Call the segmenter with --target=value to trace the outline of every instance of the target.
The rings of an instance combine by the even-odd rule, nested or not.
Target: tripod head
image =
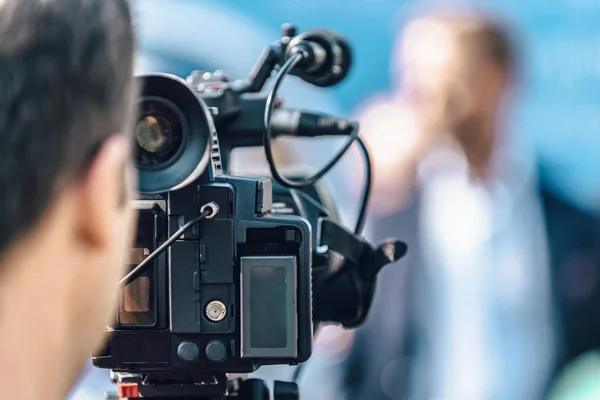
[[[259,379],[229,379],[225,373],[210,373],[190,379],[184,379],[172,377],[122,373],[111,373],[111,378],[118,386],[118,393],[106,393],[105,400],[112,400],[136,399],[140,397],[161,400],[270,400],[270,390],[264,381]],[[274,394],[274,400],[299,400],[298,385],[293,382],[275,381],[273,390]]]

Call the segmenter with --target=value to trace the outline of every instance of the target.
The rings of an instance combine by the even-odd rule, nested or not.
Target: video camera
[[[362,323],[367,314],[380,268],[399,259],[407,250],[403,243],[391,240],[376,248],[360,237],[369,194],[371,173],[368,152],[358,137],[358,124],[341,119],[282,107],[277,90],[288,73],[320,87],[335,85],[347,75],[351,62],[351,50],[342,37],[324,30],[313,30],[297,35],[294,27],[285,25],[282,39],[265,49],[248,79],[230,82],[222,72],[194,72],[185,80],[164,73],[139,76],[142,90],[136,134],[136,160],[139,173],[140,198],[133,203],[139,214],[136,246],[132,250],[131,271],[124,279],[115,322],[108,328],[107,348],[91,357],[96,367],[109,369],[119,388],[121,398],[219,398],[234,394],[241,398],[263,398],[268,392],[263,382],[256,380],[234,381],[225,374],[253,372],[262,365],[303,363],[311,356],[314,324],[334,321],[350,328]],[[367,180],[355,232],[340,226],[325,199],[330,195],[317,183],[339,160],[353,143],[358,141],[367,163]],[[274,163],[270,139],[279,135],[348,137],[339,152],[314,176],[283,177]],[[264,146],[271,176],[253,177],[227,175],[231,151],[236,147]],[[275,398],[297,398],[297,386],[280,382],[275,385]],[[274,85],[268,93],[260,92],[275,70]],[[343,260],[335,265],[330,252],[341,254]]]

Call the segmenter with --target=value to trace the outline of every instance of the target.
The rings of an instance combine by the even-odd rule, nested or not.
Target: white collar
[[[420,186],[427,186],[439,179],[456,178],[469,182],[469,186],[475,186],[491,190],[498,185],[504,186],[513,196],[519,196],[524,190],[528,190],[536,185],[537,175],[535,158],[531,152],[523,146],[512,143],[508,145],[498,146],[491,159],[490,176],[485,182],[478,183],[469,177],[469,165],[460,147],[454,142],[448,142],[428,152],[419,163],[417,171],[417,178]]]

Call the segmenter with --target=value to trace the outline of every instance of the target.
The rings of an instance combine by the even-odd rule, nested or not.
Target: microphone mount
[[[233,81],[232,88],[239,94],[260,92],[267,81],[278,66],[280,67],[294,55],[300,53],[303,59],[290,71],[290,75],[296,76],[310,84],[321,87],[333,86],[345,79],[350,69],[352,61],[352,50],[344,38],[333,32],[325,30],[310,30],[297,35],[297,30],[295,26],[290,24],[283,24],[282,29],[282,38],[272,45],[265,48],[251,72],[247,80]]]
[[[310,30],[293,37],[285,36],[283,40],[285,48],[283,59],[285,63],[292,55],[300,53],[303,57],[298,64],[291,70],[290,74],[296,76],[309,83],[321,87],[325,87],[332,86],[342,81],[348,73],[351,63],[351,49],[345,40],[340,36],[332,32],[325,30]]]

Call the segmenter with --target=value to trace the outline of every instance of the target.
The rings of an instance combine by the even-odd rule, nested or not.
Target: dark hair
[[[489,60],[498,66],[508,71],[514,72],[517,68],[517,49],[510,29],[504,25],[499,21],[484,15],[479,15],[476,21],[476,26],[469,32],[473,39],[480,43],[482,50]]]
[[[0,254],[27,232],[39,221],[65,182],[78,176],[85,170],[96,149],[111,135],[130,131],[134,100],[133,66],[134,36],[128,0],[7,0],[0,3]]]

